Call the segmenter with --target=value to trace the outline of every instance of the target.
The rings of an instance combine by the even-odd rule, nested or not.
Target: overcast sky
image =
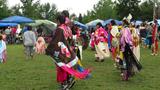
[[[56,4],[57,7],[59,11],[66,10],[66,9],[69,10],[70,13],[76,13],[74,14],[79,15],[79,13],[82,13],[83,14],[87,12],[87,10],[91,10],[92,9],[94,4],[98,3],[99,0],[41,0],[41,3],[47,3],[47,2]],[[20,3],[20,0],[8,0],[8,3],[10,7],[15,5],[16,4]]]

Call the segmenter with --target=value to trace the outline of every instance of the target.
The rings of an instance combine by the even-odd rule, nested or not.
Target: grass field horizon
[[[89,67],[93,69],[91,78],[86,80],[78,80],[75,85],[71,90],[160,90],[160,55],[156,56],[151,56],[151,50],[147,49],[141,48],[141,61],[140,61],[143,67],[142,71],[135,76],[131,78],[130,79],[130,80],[126,82],[121,80],[120,73],[120,71],[113,67],[113,61],[109,58],[105,59],[105,62],[99,62],[101,63],[94,62],[95,59],[94,54],[95,52],[88,49],[83,52],[83,59],[82,64],[83,62],[84,67]],[[58,85],[56,81],[56,76],[55,65],[52,61],[51,58],[45,55],[36,55],[33,60],[26,60],[25,57],[24,53],[24,49],[22,45],[8,45],[7,47],[7,51],[8,57],[7,62],[4,64],[0,63],[0,90],[58,90]]]

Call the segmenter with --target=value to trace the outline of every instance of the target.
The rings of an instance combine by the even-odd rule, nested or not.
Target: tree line
[[[104,20],[112,18],[112,19],[116,19],[121,20],[125,17],[127,17],[129,14],[129,12],[132,16],[134,20],[139,20],[146,21],[146,20],[148,21],[153,20],[153,12],[154,4],[156,0],[126,0],[101,0],[96,4],[94,5],[93,10],[87,11],[87,15],[86,13],[83,18],[84,22],[86,22],[97,19],[97,18],[100,19]],[[160,1],[158,0],[157,1],[157,5],[156,9],[157,17],[160,17]]]
[[[43,4],[40,3],[40,0],[39,0],[35,2],[34,1],[36,0],[21,0],[22,5],[18,4],[13,6],[14,7],[9,8],[7,4],[7,0],[0,0],[0,10],[1,14],[0,15],[0,19],[2,19],[9,16],[16,15],[20,15],[32,18],[33,19],[44,19],[53,20],[51,21],[55,20],[55,18],[58,12],[56,5],[54,4],[47,3]]]
[[[152,20],[153,18],[153,16],[154,0],[143,0],[143,2],[140,0],[101,0],[96,4],[94,5],[92,10],[88,10],[87,13],[79,17],[81,21],[81,22],[86,23],[92,20],[99,19],[105,20],[111,18],[121,20],[125,17],[128,16],[129,12],[132,15],[135,20]],[[46,3],[41,5],[40,0],[39,0],[35,2],[35,0],[20,0],[22,4],[23,5],[18,4],[10,8],[9,7],[7,4],[7,0],[0,0],[0,10],[1,14],[0,15],[0,19],[13,15],[20,15],[32,18],[33,19],[47,19],[53,21],[55,21],[55,17],[57,16],[58,12],[58,10],[55,4]],[[156,8],[157,12],[160,11],[160,8],[158,7]],[[159,3],[159,0],[157,0],[158,2]],[[160,4],[158,4],[159,7]],[[79,20],[78,18],[77,20]]]

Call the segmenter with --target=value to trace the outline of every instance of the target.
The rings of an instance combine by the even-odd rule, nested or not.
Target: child
[[[45,45],[45,41],[43,37],[39,37],[36,43],[36,53],[40,54],[44,54],[45,52],[46,46]]]
[[[5,63],[6,61],[6,44],[3,40],[3,38],[1,34],[0,36],[0,63]]]

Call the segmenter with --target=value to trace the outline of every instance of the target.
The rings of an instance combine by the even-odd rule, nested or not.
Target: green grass
[[[88,50],[84,51],[83,54],[83,58],[84,58],[82,62],[83,63],[85,67],[90,67],[93,69],[91,78],[87,80],[79,80],[71,90],[160,90],[160,55],[154,57],[150,55],[150,50],[146,49],[141,49],[141,62],[143,66],[143,68],[141,72],[135,76],[133,77],[128,81],[127,82],[121,81],[120,73],[117,69],[113,67],[113,62],[110,58],[105,60],[107,61],[102,63],[98,63],[94,62],[95,58],[94,56],[94,52],[88,49]],[[25,60],[24,51],[22,50],[24,50],[23,46],[19,45],[9,45],[8,47],[7,45],[8,58],[7,63],[3,64],[0,64],[0,90],[58,90],[58,85],[56,82],[55,66],[52,61],[50,57],[43,55],[38,55],[32,60]]]

